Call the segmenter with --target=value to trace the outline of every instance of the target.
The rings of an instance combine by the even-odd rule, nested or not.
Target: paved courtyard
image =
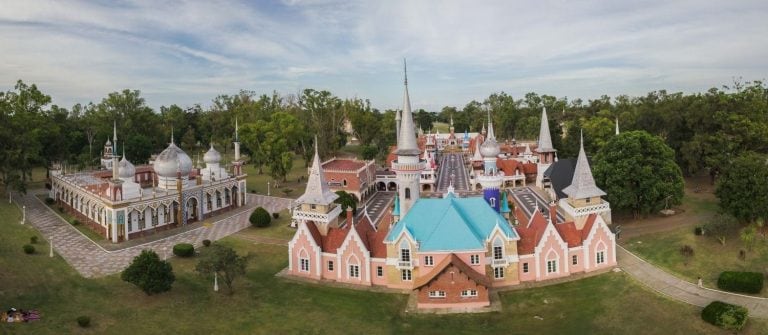
[[[441,160],[437,183],[437,188],[438,192],[446,192],[448,188],[452,183],[456,192],[464,192],[470,190],[469,183],[469,177],[466,169],[464,165],[464,157],[462,153],[446,153]]]
[[[106,250],[86,237],[43,204],[33,193],[25,195],[13,194],[13,200],[20,206],[26,206],[27,212],[27,223],[33,226],[48,240],[52,240],[55,252],[61,256],[84,277],[91,278],[104,276],[120,272],[144,249],[154,250],[161,257],[166,258],[172,255],[172,246],[178,243],[191,243],[199,247],[205,239],[214,241],[232,234],[249,226],[248,217],[252,209],[260,205],[272,213],[289,207],[293,199],[280,198],[249,194],[247,204],[243,207],[233,212],[231,216],[201,227],[172,236],[140,245],[113,251]]]

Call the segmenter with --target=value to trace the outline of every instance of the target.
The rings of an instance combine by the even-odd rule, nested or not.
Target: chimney
[[[347,219],[347,224],[351,225],[350,226],[350,228],[353,224],[353,213],[351,205],[350,207],[347,207],[347,211],[346,215]]]
[[[555,224],[557,223],[557,205],[555,201],[552,201],[550,204],[549,209],[549,213],[551,222]]]

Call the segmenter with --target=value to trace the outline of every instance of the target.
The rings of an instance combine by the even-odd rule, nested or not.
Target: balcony
[[[500,259],[493,259],[491,263],[491,266],[494,267],[505,267],[509,265],[508,259],[504,258]]]
[[[405,261],[399,260],[398,262],[397,260],[396,267],[398,269],[413,269],[413,262],[411,261]]]

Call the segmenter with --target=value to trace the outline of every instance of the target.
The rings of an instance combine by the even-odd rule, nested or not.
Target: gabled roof
[[[567,194],[563,193],[563,189],[569,186],[572,181],[576,163],[576,160],[572,158],[568,158],[564,159],[560,159],[552,164],[543,174],[545,178],[549,178],[558,199],[567,198]]]
[[[594,180],[589,163],[586,156],[583,143],[583,136],[582,134],[581,144],[571,184],[562,191],[570,197],[577,199],[581,199],[606,195],[604,191],[597,187]]]
[[[527,220],[521,220],[518,218],[521,224],[517,227],[517,231],[520,235],[520,240],[518,244],[518,253],[522,255],[529,254],[533,254],[536,246],[537,246],[546,228],[548,221],[540,211],[535,211],[531,218]]]
[[[419,251],[443,251],[474,250],[484,248],[486,239],[490,236],[497,222],[505,223],[499,225],[508,238],[517,239],[518,235],[513,228],[506,223],[506,219],[487,204],[484,199],[479,197],[465,198],[451,197],[437,199],[427,198],[418,199],[408,213],[395,225],[386,238],[386,242],[394,242],[405,229],[419,244]]]
[[[348,224],[343,228],[337,228],[333,227],[329,228],[327,234],[322,238],[322,242],[321,247],[323,252],[334,253],[336,252],[338,248],[342,245],[346,237],[350,230]],[[314,225],[314,223],[311,224]]]
[[[454,265],[461,272],[465,274],[472,280],[478,284],[488,287],[490,286],[490,280],[485,276],[473,269],[457,256],[453,253],[448,257],[447,257],[437,265],[427,274],[416,279],[414,288],[419,288],[425,286],[451,265]]]
[[[315,152],[311,168],[310,169],[306,189],[304,194],[295,201],[298,203],[304,203],[313,204],[328,205],[338,198],[338,195],[331,191],[327,183],[323,174],[317,147],[317,138],[315,138]]]

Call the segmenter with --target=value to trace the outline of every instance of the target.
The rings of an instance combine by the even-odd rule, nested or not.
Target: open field
[[[21,248],[35,232],[31,227],[18,225],[19,211],[5,203],[0,206],[0,270],[0,308],[39,309],[43,320],[28,324],[0,324],[0,333],[9,334],[157,334],[178,333],[201,334],[266,334],[307,333],[311,334],[360,333],[380,334],[399,333],[443,334],[448,333],[477,333],[638,334],[722,334],[719,330],[701,321],[696,307],[674,302],[646,290],[622,273],[611,273],[575,282],[540,288],[502,293],[503,312],[477,315],[408,315],[403,312],[407,297],[403,295],[369,292],[295,283],[277,278],[273,275],[287,265],[286,247],[258,244],[233,236],[220,241],[243,253],[254,253],[246,278],[235,281],[235,294],[213,293],[211,278],[202,278],[193,272],[196,259],[171,259],[177,279],[171,292],[149,297],[131,285],[123,282],[116,275],[99,279],[83,279],[59,257],[48,258],[46,242],[38,242],[38,253],[30,256],[22,253]],[[766,321],[752,320],[744,334],[759,334],[768,331]],[[82,329],[75,324],[75,317],[86,314],[92,318],[92,328]],[[266,230],[254,230],[254,236],[271,235],[281,224]]]
[[[303,158],[296,154],[291,171],[287,175],[287,181],[278,180],[278,186],[277,190],[274,186],[274,180],[269,174],[269,169],[266,167],[263,168],[263,174],[258,174],[258,169],[251,164],[244,165],[244,171],[248,174],[247,181],[247,188],[249,192],[267,195],[267,182],[270,182],[270,194],[273,196],[293,198],[299,197],[303,192],[306,186],[307,170]],[[282,191],[286,188],[292,189],[292,193],[286,194]],[[303,180],[300,184],[298,180],[299,176],[303,176]]]

